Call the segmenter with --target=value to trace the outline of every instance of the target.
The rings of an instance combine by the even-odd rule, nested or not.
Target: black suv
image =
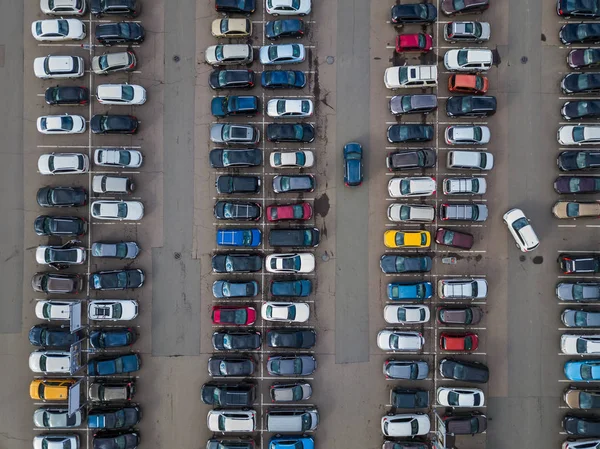
[[[91,13],[97,17],[101,17],[103,15],[123,15],[131,18],[136,17],[141,13],[141,4],[136,0],[91,0],[91,4],[90,7]]]
[[[45,94],[45,100],[48,105],[83,105],[89,103],[89,93],[88,89],[84,87],[66,86],[57,86],[46,89]]]
[[[37,217],[34,223],[34,229],[37,235],[48,236],[77,236],[84,235],[87,231],[87,223],[83,218],[67,216],[51,216],[43,215]]]
[[[213,70],[209,76],[209,85],[212,89],[219,90],[217,89],[240,88],[252,88],[254,85],[254,72],[251,70]]]
[[[97,134],[135,134],[137,131],[139,123],[136,117],[129,115],[94,115],[90,122],[90,126],[92,133]]]
[[[269,233],[269,242],[271,246],[278,247],[317,247],[320,240],[320,232],[318,228],[298,228],[294,229],[290,228],[291,229],[272,229]]]
[[[77,207],[86,205],[87,201],[87,194],[84,188],[78,187],[41,187],[37,193],[37,202],[40,207]]]
[[[397,24],[413,23],[414,24],[426,24],[435,22],[437,15],[437,9],[433,4],[427,3],[418,3],[416,4],[405,4],[393,6],[391,10],[391,19],[392,23]]]
[[[116,44],[131,43],[138,44],[143,42],[145,37],[144,29],[141,24],[134,22],[121,22],[117,23],[100,24],[96,26],[95,33],[96,40],[103,45],[108,46]]]
[[[256,176],[238,176],[222,175],[217,178],[216,183],[217,192],[220,194],[251,193],[258,193],[260,190],[260,178]]]
[[[237,13],[250,14],[255,12],[256,8],[256,4],[255,0],[216,0],[215,5],[216,11],[226,13]]]
[[[493,115],[496,111],[497,102],[495,96],[453,96],[448,98],[446,104],[446,114],[450,117],[484,117]]]

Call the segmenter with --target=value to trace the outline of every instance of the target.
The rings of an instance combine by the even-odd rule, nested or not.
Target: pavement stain
[[[314,209],[315,213],[323,217],[327,216],[330,209],[330,204],[329,199],[327,193],[323,193],[323,194],[314,200]]]

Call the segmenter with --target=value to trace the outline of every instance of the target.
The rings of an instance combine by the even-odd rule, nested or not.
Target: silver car
[[[304,400],[308,400],[312,394],[312,386],[308,383],[301,382],[297,383],[274,383],[270,388],[270,393],[271,399],[275,402],[294,402]]]
[[[211,126],[210,133],[210,138],[212,142],[230,144],[254,144],[259,142],[260,136],[258,129],[251,125],[223,124],[215,124]]]
[[[95,74],[106,74],[121,71],[134,71],[137,64],[135,54],[131,51],[125,51],[127,52],[112,53],[104,54],[100,56],[95,56],[92,60],[92,69]]]
[[[459,42],[472,42],[481,43],[490,39],[491,29],[490,24],[486,22],[466,21],[456,21],[452,22],[448,22],[444,27],[444,38],[446,41],[454,43]]]
[[[586,282],[563,282],[556,285],[556,294],[559,300],[564,301],[580,301],[584,302],[589,301],[600,301],[600,283]]]
[[[259,52],[260,62],[264,65],[289,64],[302,63],[305,59],[305,47],[301,44],[281,44],[279,45],[270,45],[261,47]]]
[[[79,436],[75,434],[46,434],[35,436],[33,440],[33,449],[63,449],[67,448],[72,449],[79,449],[80,446],[79,441]]]
[[[41,407],[34,411],[33,418],[34,426],[42,428],[68,428],[79,427],[82,423],[82,412],[79,410],[69,416],[67,407]]]
[[[131,242],[108,243],[102,242],[94,242],[91,249],[92,256],[97,257],[127,259],[135,259],[139,253],[139,248],[136,242],[129,241]]]

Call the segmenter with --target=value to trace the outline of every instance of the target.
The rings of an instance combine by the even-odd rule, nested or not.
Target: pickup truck
[[[256,176],[238,176],[222,175],[217,178],[216,183],[217,192],[221,194],[248,193],[258,193],[260,189],[260,178]]]
[[[274,229],[269,232],[269,244],[274,247],[317,247],[320,240],[320,232],[318,228],[303,228],[299,229]]]
[[[256,228],[249,229],[242,229],[228,230],[220,229],[217,231],[216,242],[218,246],[245,247],[256,247],[261,245],[262,239],[262,235],[260,230]]]
[[[450,204],[446,203],[441,205],[439,211],[440,219],[444,220],[471,221],[482,222],[486,220],[488,215],[488,211],[487,206],[479,204]]]
[[[256,389],[254,385],[245,383],[235,384],[212,384],[208,383],[203,385],[201,392],[202,401],[206,404],[220,407],[233,406],[238,406],[242,407],[251,406],[255,400],[256,394]]]
[[[91,410],[88,416],[88,427],[92,429],[127,429],[133,427],[140,421],[141,415],[139,407],[135,405],[131,405],[126,407],[115,409],[105,409]]]
[[[443,180],[443,192],[447,195],[466,195],[464,194],[480,195],[485,194],[487,189],[487,184],[485,179],[480,177],[475,177],[473,178],[447,178]]]
[[[485,299],[487,295],[488,285],[485,279],[461,278],[456,279],[444,279],[438,281],[438,294],[441,299]]]
[[[423,408],[429,407],[429,392],[424,390],[416,389],[410,389],[396,388],[390,391],[390,403],[392,407],[408,409]]]

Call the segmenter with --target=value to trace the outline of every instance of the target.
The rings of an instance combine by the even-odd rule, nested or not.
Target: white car
[[[142,164],[143,159],[142,154],[140,151],[124,148],[120,149],[106,148],[96,149],[94,153],[94,165],[111,167],[130,168],[139,168]]]
[[[40,0],[40,7],[43,14],[64,16],[73,15],[80,16],[86,13],[86,0]]]
[[[562,444],[561,449],[600,449],[600,438],[594,438],[592,439],[586,439],[570,440],[570,439],[566,441]]]
[[[447,407],[481,407],[485,405],[485,397],[483,392],[481,389],[473,388],[467,388],[461,387],[453,388],[439,387],[436,394],[438,404]]]
[[[37,129],[40,133],[47,134],[77,134],[85,132],[86,128],[85,118],[81,116],[65,114],[66,115],[55,115],[38,117],[37,122]]]
[[[305,322],[309,319],[310,313],[310,309],[308,304],[302,302],[298,303],[286,302],[265,302],[261,308],[261,314],[263,319],[269,321],[276,321],[302,323]]]
[[[445,131],[445,142],[449,145],[480,145],[489,143],[491,137],[491,133],[489,127],[485,126],[458,125],[447,127]]]
[[[430,312],[429,307],[422,305],[387,305],[384,309],[384,318],[387,323],[394,324],[416,324],[429,322],[430,316]]]
[[[482,195],[486,193],[487,189],[487,183],[484,177],[470,177],[468,178],[444,178],[442,182],[444,195]]]
[[[262,46],[259,51],[260,63],[264,65],[289,64],[302,63],[305,59],[305,48],[303,44],[279,44],[277,45],[272,45]]]
[[[539,240],[532,227],[529,220],[520,209],[515,208],[510,210],[503,215],[503,220],[515,240],[517,247],[523,252],[527,252],[535,250],[539,245]]]
[[[308,150],[301,150],[303,151],[287,152],[274,151],[270,155],[270,164],[272,168],[303,168],[312,167],[314,163],[314,155],[312,151]]]
[[[431,424],[428,415],[424,414],[391,414],[384,416],[381,420],[381,428],[384,435],[391,437],[410,437],[420,435],[426,435],[430,432]]]
[[[89,302],[88,309],[88,316],[90,320],[105,321],[124,321],[134,319],[138,314],[138,303],[134,300],[93,300]]]
[[[425,340],[421,333],[413,331],[399,331],[383,330],[378,333],[377,340],[377,344],[380,349],[388,351],[420,351],[423,347]]]
[[[70,351],[51,351],[39,350],[31,353],[29,359],[29,367],[31,371],[35,373],[54,374],[59,374],[70,373],[70,363],[71,359],[70,355]]]
[[[50,321],[56,320],[65,321],[69,321],[71,314],[71,306],[74,302],[45,300],[36,301],[35,312],[36,316],[38,319]]]
[[[94,218],[105,220],[117,220],[130,221],[141,220],[144,215],[144,207],[142,203],[138,201],[101,200],[92,202],[91,207],[91,213]]]
[[[600,125],[587,125],[583,126],[575,125],[568,125],[560,127],[557,133],[557,139],[560,145],[574,145],[597,144],[600,140]]]
[[[41,265],[58,264],[72,265],[74,264],[79,265],[84,263],[87,259],[87,253],[85,248],[81,247],[75,247],[65,248],[58,246],[39,246],[36,250],[36,262]]]
[[[33,421],[35,426],[41,428],[73,428],[81,426],[83,415],[81,410],[77,410],[73,415],[69,415],[67,407],[54,407],[41,407],[35,410],[33,416]]]
[[[475,48],[464,48],[462,49],[454,49],[447,51],[444,57],[444,64],[447,70],[461,72],[480,72],[489,70],[493,64],[493,54],[489,49]]]
[[[87,155],[79,153],[53,153],[41,155],[38,160],[38,169],[40,173],[44,175],[61,174],[79,174],[88,172],[89,168],[89,160]]]
[[[131,179],[127,177],[100,175],[95,175],[92,179],[92,192],[100,194],[110,193],[115,194],[131,194],[135,188],[135,186]]]
[[[433,222],[435,219],[435,207],[430,205],[410,204],[393,203],[388,207],[387,214],[389,220],[395,222]]]
[[[277,273],[310,273],[314,271],[315,267],[315,256],[311,253],[299,253],[295,254],[272,254],[268,256],[265,261],[266,268],[268,272]]]
[[[233,432],[237,433],[244,432],[254,432],[256,429],[256,410],[232,409],[227,409],[225,410],[212,410],[208,412],[207,419],[207,425],[210,431],[228,433]]]
[[[31,26],[31,31],[34,38],[39,41],[54,41],[77,40],[83,40],[86,36],[86,32],[84,23],[77,19],[51,19],[47,20],[41,20],[33,22]]]
[[[296,15],[303,16],[309,14],[311,11],[311,0],[266,0],[266,9],[267,13],[275,16],[282,15]]]
[[[73,449],[80,449],[79,438],[78,434],[59,434],[51,433],[53,434],[36,435],[33,440],[33,449],[62,449],[66,448]]]
[[[83,58],[72,56],[54,56],[50,55],[45,57],[39,57],[34,59],[34,73],[37,78],[44,79],[56,79],[77,78],[83,76],[85,67]]]
[[[314,110],[313,102],[308,99],[292,99],[276,98],[268,101],[267,108],[267,113],[270,117],[281,118],[297,118],[308,117],[312,115]]]
[[[600,354],[600,335],[587,335],[563,334],[561,337],[561,350],[563,354],[573,355],[584,354]]]
[[[391,198],[413,197],[428,196],[433,195],[436,191],[436,182],[435,178],[429,177],[405,177],[401,178],[397,177],[391,179],[388,183],[388,192]]]
[[[96,96],[99,103],[113,105],[143,105],[146,101],[146,91],[142,86],[126,84],[102,84],[97,87]]]

